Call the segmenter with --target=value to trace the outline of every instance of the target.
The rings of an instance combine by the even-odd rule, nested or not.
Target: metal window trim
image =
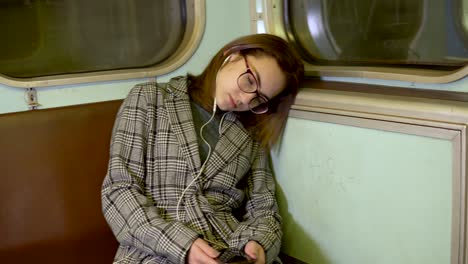
[[[468,65],[462,67],[458,69],[450,71],[423,69],[412,69],[392,67],[352,66],[327,66],[312,64],[305,62],[305,71],[308,76],[329,77],[347,77],[362,78],[377,79],[425,83],[450,83],[462,79],[468,75]],[[264,16],[267,33],[274,34],[294,43],[294,37],[287,29],[284,19],[284,10],[285,0],[264,0]]]
[[[206,7],[205,0],[186,0],[187,16],[187,27],[184,36],[180,45],[174,54],[162,63],[158,65],[144,68],[93,72],[87,73],[67,74],[28,78],[13,78],[0,74],[0,84],[18,88],[29,88],[33,87],[37,88],[64,85],[108,81],[121,80],[139,78],[150,78],[169,73],[186,63],[195,52],[200,43],[205,29],[206,17]]]

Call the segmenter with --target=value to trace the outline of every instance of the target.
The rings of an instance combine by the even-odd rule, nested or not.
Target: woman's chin
[[[232,111],[230,109],[224,106],[220,105],[218,105],[218,109],[219,109],[224,112]]]

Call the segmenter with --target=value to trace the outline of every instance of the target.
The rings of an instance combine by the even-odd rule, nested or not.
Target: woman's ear
[[[224,51],[223,54],[224,56],[228,56],[234,53],[238,52],[238,50],[239,46],[233,46],[229,48]]]
[[[226,54],[226,52],[224,52],[223,55],[228,55],[224,60],[222,64],[221,63],[221,67],[222,67],[227,63],[231,61],[236,61],[240,56],[240,52],[235,52],[230,54]]]
[[[223,53],[224,56],[228,56],[226,57],[231,59],[228,60],[234,60],[239,59],[237,58],[241,55],[239,51],[235,51],[233,52],[230,50],[228,50]]]
[[[223,62],[220,67],[221,68],[228,62],[230,61],[231,57],[231,55],[230,55],[228,56],[227,56]]]

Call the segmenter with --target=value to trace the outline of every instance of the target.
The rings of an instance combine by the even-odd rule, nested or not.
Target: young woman
[[[281,222],[275,197],[275,186],[270,169],[268,155],[269,148],[277,140],[286,121],[289,109],[295,97],[304,71],[302,62],[283,39],[269,34],[258,34],[239,38],[226,45],[217,53],[200,76],[177,77],[164,84],[150,82],[138,85],[132,89],[119,111],[113,133],[108,171],[102,187],[102,203],[104,215],[120,244],[114,263],[223,263],[246,259],[256,263],[271,263],[277,260],[281,242]]]

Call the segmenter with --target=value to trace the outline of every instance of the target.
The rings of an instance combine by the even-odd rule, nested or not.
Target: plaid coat
[[[113,132],[108,170],[102,186],[102,207],[104,216],[120,244],[115,259],[119,263],[184,263],[189,249],[196,238],[203,238],[215,248],[225,253],[224,260],[235,254],[242,255],[245,244],[251,240],[257,241],[265,250],[268,263],[274,262],[279,252],[281,240],[281,221],[275,197],[275,185],[269,166],[268,153],[254,142],[233,113],[227,113],[221,125],[220,137],[205,166],[204,172],[186,192],[179,208],[179,221],[176,215],[176,208],[183,191],[197,175],[201,168],[198,143],[193,121],[185,77],[177,77],[166,84],[146,83],[135,86],[124,101],[118,113]]]

